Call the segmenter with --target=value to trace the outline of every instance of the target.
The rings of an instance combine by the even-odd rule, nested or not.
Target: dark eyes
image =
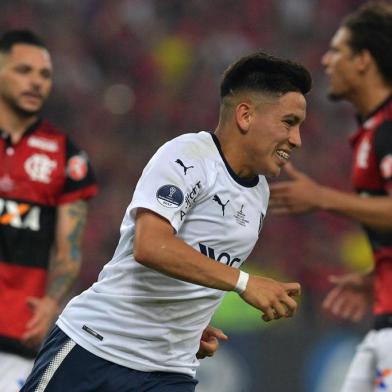
[[[30,66],[26,66],[22,65],[23,66],[16,67],[15,70],[17,73],[25,75],[26,74],[28,74],[32,72],[32,68]],[[48,69],[44,69],[40,71],[40,75],[45,79],[51,79],[52,75],[51,71]]]
[[[21,74],[27,74],[31,69],[30,67],[26,66],[20,66],[15,68],[16,72],[20,73]]]
[[[294,120],[290,119],[285,119],[283,122],[289,126],[290,126],[290,127],[295,125],[296,122]]]

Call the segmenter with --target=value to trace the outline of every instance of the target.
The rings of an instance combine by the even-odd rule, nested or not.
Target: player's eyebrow
[[[285,120],[291,120],[293,123],[294,124],[302,123],[304,120],[304,118],[297,116],[299,115],[293,114],[287,114],[283,116],[284,121]]]

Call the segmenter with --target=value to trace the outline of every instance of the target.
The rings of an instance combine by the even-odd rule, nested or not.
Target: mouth
[[[29,92],[25,92],[27,93],[21,94],[25,97],[29,99],[38,100],[42,101],[42,95],[38,93]]]
[[[290,153],[284,150],[280,149],[278,149],[277,151],[276,149],[276,154],[282,162],[286,163],[289,159],[290,157]]]

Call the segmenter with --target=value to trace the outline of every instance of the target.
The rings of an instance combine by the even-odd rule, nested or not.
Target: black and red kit
[[[378,108],[362,122],[358,130],[351,140],[354,151],[352,173],[352,179],[354,187],[359,194],[365,197],[369,195],[374,196],[392,196],[392,95]],[[375,264],[375,293],[374,312],[376,316],[387,315],[392,315],[392,231],[384,231],[364,226],[372,247]]]
[[[77,148],[66,135],[55,128],[48,121],[40,120],[25,132],[19,142],[13,144],[8,134],[0,130],[0,351],[12,352],[30,357],[35,354],[19,342],[26,329],[26,324],[32,316],[26,301],[27,297],[43,297],[45,293],[49,260],[54,241],[56,218],[56,209],[59,205],[89,198],[95,195],[97,191],[95,177],[85,153]]]

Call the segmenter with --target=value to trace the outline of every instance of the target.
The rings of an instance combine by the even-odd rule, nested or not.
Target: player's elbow
[[[155,245],[149,241],[147,241],[141,238],[135,237],[133,249],[133,255],[136,261],[146,266],[153,266],[155,258],[156,257],[154,247],[155,249]]]
[[[133,252],[134,257],[136,261],[142,264],[145,264],[146,260],[148,260],[148,253],[146,247],[140,244],[140,242],[135,239],[134,243]]]

